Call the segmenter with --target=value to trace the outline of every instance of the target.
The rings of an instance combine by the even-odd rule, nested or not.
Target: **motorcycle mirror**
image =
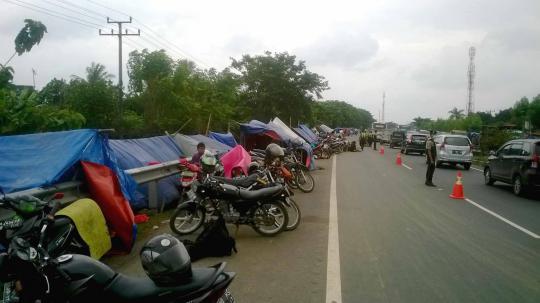
[[[58,192],[54,194],[53,199],[58,200],[64,198],[64,196],[65,196],[63,192]]]

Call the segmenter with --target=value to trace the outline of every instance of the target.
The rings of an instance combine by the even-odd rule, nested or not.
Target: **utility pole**
[[[132,17],[129,18],[129,21],[114,21],[107,17],[107,23],[111,24],[114,23],[118,25],[118,31],[116,34],[112,28],[110,33],[103,33],[99,29],[99,35],[104,36],[117,36],[118,38],[119,46],[118,51],[119,49],[118,80],[118,89],[119,87],[118,103],[120,114],[122,114],[122,106],[123,92],[122,69],[122,36],[140,36],[140,28],[137,33],[129,33],[126,28],[124,33],[122,30],[122,24],[127,23],[132,23]]]

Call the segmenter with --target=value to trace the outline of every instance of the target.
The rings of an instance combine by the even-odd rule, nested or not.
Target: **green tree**
[[[61,80],[54,78],[45,85],[41,90],[38,95],[39,103],[44,104],[54,105],[61,106],[65,106],[65,91],[68,85],[65,80],[61,79]]]
[[[117,96],[117,90],[111,81],[110,76],[103,65],[93,63],[86,70],[86,78],[74,76],[65,90],[64,96],[66,107],[82,114],[86,119],[86,126],[92,128],[112,128],[117,121],[117,108],[116,104]]]
[[[313,118],[312,120],[314,124],[325,124],[331,127],[353,127],[361,129],[369,128],[374,121],[372,114],[363,109],[354,107],[354,106],[343,101],[331,100],[330,101],[316,102],[312,105]]]
[[[323,91],[328,89],[328,82],[321,76],[308,70],[304,61],[297,61],[295,56],[284,53],[275,53],[265,52],[265,54],[257,56],[244,55],[240,60],[232,59],[231,67],[240,73],[242,84],[241,98],[251,110],[251,116],[256,119],[267,121],[276,116],[280,117],[283,121],[288,121],[290,117],[306,120],[311,116],[310,111],[312,102],[316,99],[320,99]]]
[[[450,119],[460,119],[464,116],[463,111],[465,110],[460,110],[455,107],[447,113],[451,114],[450,115]]]

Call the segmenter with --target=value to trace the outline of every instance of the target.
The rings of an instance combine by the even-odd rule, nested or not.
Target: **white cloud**
[[[510,106],[523,95],[530,96],[540,93],[536,76],[540,66],[540,0],[517,1],[489,0],[463,2],[450,0],[386,1],[287,1],[257,2],[245,0],[215,1],[160,0],[156,1],[108,1],[96,0],[110,7],[121,10],[150,27],[162,37],[174,43],[177,47],[166,46],[170,54],[177,58],[185,56],[187,52],[200,63],[222,69],[230,64],[230,57],[237,58],[243,54],[259,54],[266,50],[277,52],[287,51],[305,61],[310,69],[326,77],[332,89],[324,93],[326,98],[344,100],[367,109],[377,118],[383,91],[387,94],[386,119],[404,123],[417,116],[446,117],[447,111],[453,107],[464,108],[466,100],[466,77],[469,45],[477,48],[476,109],[498,109]],[[13,53],[13,40],[26,17],[43,21],[49,29],[41,44],[30,52],[14,59],[11,64],[15,69],[15,83],[28,84],[32,81],[32,67],[38,71],[38,88],[54,77],[69,78],[71,74],[83,75],[85,67],[93,61],[105,64],[110,73],[117,74],[117,40],[111,37],[100,37],[96,30],[63,21],[4,2],[0,11],[0,62],[4,62]],[[156,49],[150,32],[135,22],[130,28],[141,28],[143,37],[128,38],[128,43]],[[125,15],[85,2],[68,0],[115,19],[128,18]],[[53,10],[58,9],[43,1],[37,0],[31,2]],[[133,48],[125,45],[124,61]]]

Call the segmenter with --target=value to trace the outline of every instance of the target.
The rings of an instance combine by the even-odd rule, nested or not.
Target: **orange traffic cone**
[[[384,148],[382,145],[380,149],[380,154],[383,155],[384,155]]]
[[[397,155],[396,161],[396,165],[400,166],[402,165],[402,161],[401,152],[398,152]]]
[[[449,197],[455,199],[464,199],[463,186],[461,179],[462,179],[462,175],[461,171],[458,171],[457,175],[457,179],[454,185],[453,190]]]

